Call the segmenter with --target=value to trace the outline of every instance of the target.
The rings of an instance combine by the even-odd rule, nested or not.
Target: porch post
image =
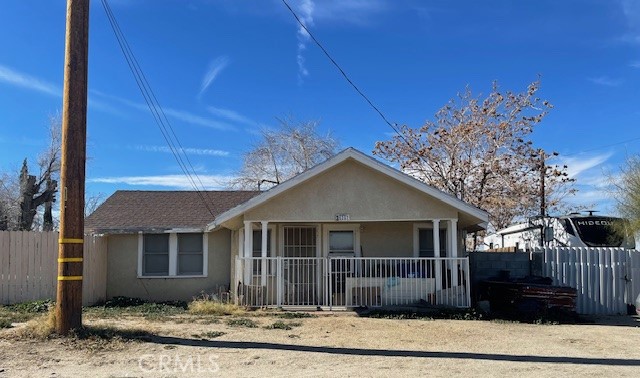
[[[252,226],[252,222],[248,221],[244,221],[244,275],[244,279],[245,285],[250,285],[252,280],[251,278],[253,265],[253,261],[249,258],[253,255],[252,241],[253,233]]]
[[[442,265],[439,259],[441,257],[440,252],[440,242],[439,238],[440,232],[439,233],[440,227],[439,225],[440,221],[439,219],[433,219],[433,237],[434,257],[436,258],[435,267],[435,286],[436,292],[442,290],[442,277],[441,279]]]
[[[458,257],[457,236],[457,219],[451,219],[449,222],[450,252],[450,257],[456,258]],[[458,260],[452,260],[452,287],[458,286],[459,281],[458,280]]]
[[[267,286],[267,258],[268,236],[268,221],[261,221],[261,234],[262,238],[261,243],[261,286]]]

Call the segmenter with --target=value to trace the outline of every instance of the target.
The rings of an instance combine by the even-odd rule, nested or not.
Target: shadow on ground
[[[465,359],[479,360],[548,363],[594,365],[623,366],[640,366],[640,359],[570,357],[560,356],[538,356],[459,352],[443,352],[383,349],[372,349],[337,347],[314,346],[257,342],[233,341],[219,341],[190,339],[161,336],[153,336],[150,341],[159,344],[228,349],[271,350],[330,354],[337,355],[366,356],[401,357],[426,358]]]

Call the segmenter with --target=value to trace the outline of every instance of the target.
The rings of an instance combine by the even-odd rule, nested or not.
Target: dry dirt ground
[[[501,376],[531,376],[540,377],[577,376],[640,377],[640,330],[638,320],[630,317],[600,319],[599,324],[577,325],[541,325],[488,321],[452,320],[400,320],[361,318],[353,315],[336,313],[311,318],[282,320],[285,324],[300,323],[291,330],[262,328],[280,320],[269,316],[248,318],[258,323],[256,328],[228,325],[225,317],[215,319],[188,315],[166,319],[151,320],[138,317],[128,317],[108,319],[85,317],[85,324],[145,329],[157,335],[143,340],[103,342],[55,338],[43,341],[18,339],[14,336],[20,327],[0,331],[0,377],[274,377],[278,376],[307,377],[328,376],[334,377]]]

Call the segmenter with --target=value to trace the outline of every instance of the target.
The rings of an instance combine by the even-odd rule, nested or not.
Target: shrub
[[[228,326],[235,327],[239,327],[256,328],[258,324],[254,321],[250,319],[246,318],[231,318],[233,319],[228,319],[226,323]]]

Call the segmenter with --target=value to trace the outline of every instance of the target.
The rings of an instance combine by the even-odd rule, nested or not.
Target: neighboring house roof
[[[199,193],[194,191],[117,191],[85,219],[85,229],[98,233],[127,233],[141,231],[161,231],[171,229],[203,229],[218,215],[245,202],[260,193],[256,191],[204,191]],[[211,211],[202,203],[204,197]]]
[[[372,169],[387,175],[436,199],[455,208],[459,211],[470,215],[484,222],[488,222],[488,213],[438,189],[430,186],[402,172],[376,160],[369,156],[353,148],[347,148],[324,162],[315,166],[308,170],[250,199],[246,202],[242,204],[216,216],[215,220],[209,224],[208,229],[213,229],[230,220],[264,203],[274,197],[316,176],[349,159],[352,159]]]

